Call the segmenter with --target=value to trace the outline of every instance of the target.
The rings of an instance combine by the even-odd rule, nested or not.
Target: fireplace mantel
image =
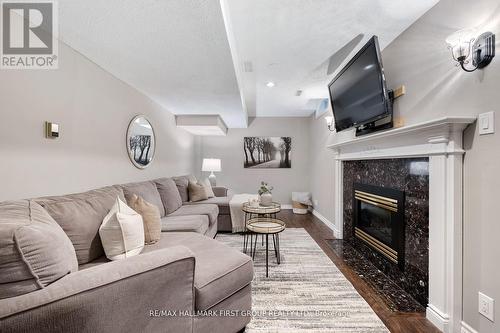
[[[336,159],[347,160],[379,158],[387,158],[408,157],[427,156],[447,154],[462,154],[462,132],[468,125],[474,122],[476,118],[468,117],[445,117],[424,122],[358,137],[354,137],[354,131],[338,133],[326,147],[334,150],[337,154]]]
[[[354,131],[338,132],[326,146],[335,151],[334,185],[335,199],[334,237],[343,238],[343,161],[356,160],[419,157],[429,157],[429,303],[427,309],[427,318],[444,332],[460,332],[462,301],[462,167],[464,150],[462,144],[463,130],[477,119],[472,117],[444,117],[416,124],[393,129],[359,137],[354,137]]]

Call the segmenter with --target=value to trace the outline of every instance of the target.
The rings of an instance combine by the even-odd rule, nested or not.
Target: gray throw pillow
[[[34,201],[22,200],[0,203],[0,299],[22,295],[42,288],[70,273],[78,270],[78,264],[74,248],[70,240],[63,230],[45,210]]]
[[[162,178],[154,180],[166,211],[167,215],[172,213],[178,209],[182,206],[182,199],[176,184],[171,178]]]

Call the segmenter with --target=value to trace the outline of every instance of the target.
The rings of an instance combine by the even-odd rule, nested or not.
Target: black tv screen
[[[337,132],[351,127],[361,126],[392,115],[392,109],[386,86],[378,43],[377,37],[373,36],[335,77],[329,85],[330,99],[335,120],[335,125]]]

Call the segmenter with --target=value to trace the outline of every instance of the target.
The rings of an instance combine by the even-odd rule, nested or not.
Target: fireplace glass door
[[[399,265],[402,269],[404,266],[404,245],[405,241],[404,232],[404,192],[398,190],[363,184],[355,184],[354,185],[354,236],[393,263]]]

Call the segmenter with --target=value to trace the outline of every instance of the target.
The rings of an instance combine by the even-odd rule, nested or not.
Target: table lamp
[[[220,159],[208,158],[204,158],[203,160],[202,167],[202,171],[205,172],[211,172],[211,173],[208,178],[212,186],[212,187],[216,186],[216,177],[213,172],[220,172],[221,170],[221,161]]]

